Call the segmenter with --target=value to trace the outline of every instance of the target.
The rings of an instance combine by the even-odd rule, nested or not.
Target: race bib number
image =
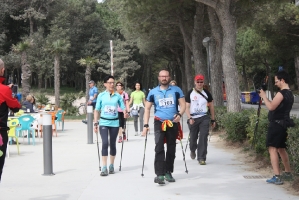
[[[174,105],[174,101],[173,97],[168,97],[170,98],[165,98],[159,99],[159,106],[162,107],[173,107]]]
[[[113,116],[117,116],[117,108],[115,106],[111,106],[107,105],[104,107],[104,114],[107,115]]]

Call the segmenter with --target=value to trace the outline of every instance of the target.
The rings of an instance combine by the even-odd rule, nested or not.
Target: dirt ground
[[[224,150],[233,154],[237,160],[243,163],[248,166],[249,166],[248,170],[256,172],[263,176],[272,177],[273,175],[272,168],[270,162],[259,159],[254,156],[253,152],[248,151],[244,151],[244,150],[243,146],[239,145],[235,145],[230,144],[223,139],[223,132],[216,132],[218,133],[213,133],[212,137],[213,139],[213,145],[217,148],[225,149]],[[299,179],[297,178],[298,179],[293,182],[287,182],[285,181],[283,185],[277,187],[282,187],[290,194],[299,196]]]

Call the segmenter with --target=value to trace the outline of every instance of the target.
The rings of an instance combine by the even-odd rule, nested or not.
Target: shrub
[[[288,138],[287,143],[288,147],[287,149],[289,153],[289,156],[290,162],[295,173],[299,174],[299,119],[294,119],[295,125],[296,123],[295,127],[292,127],[288,129]]]
[[[73,107],[73,102],[77,99],[79,99],[83,97],[84,95],[84,93],[82,92],[78,93],[65,93],[60,99],[60,105],[62,109],[66,111],[66,115],[76,115],[78,112],[78,107],[74,106]]]
[[[215,106],[215,113],[216,125],[215,130],[220,130],[224,128],[223,123],[223,119],[227,113],[227,107],[225,106]]]
[[[49,99],[45,94],[41,93],[36,95],[35,94],[36,104],[42,106],[49,104],[47,103],[49,103]]]
[[[253,109],[245,109],[238,113],[227,113],[223,118],[222,122],[226,132],[226,140],[234,142],[244,142],[247,136],[246,128],[248,121],[249,123],[249,118],[255,110]]]

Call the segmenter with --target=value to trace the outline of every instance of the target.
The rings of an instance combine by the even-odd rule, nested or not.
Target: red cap
[[[197,74],[199,75],[196,75],[194,79],[195,81],[200,80],[204,80],[204,76],[201,74]]]

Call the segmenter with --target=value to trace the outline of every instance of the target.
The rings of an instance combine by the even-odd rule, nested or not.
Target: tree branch
[[[211,7],[215,9],[216,9],[217,1],[218,0],[196,0],[194,1],[199,2]]]

